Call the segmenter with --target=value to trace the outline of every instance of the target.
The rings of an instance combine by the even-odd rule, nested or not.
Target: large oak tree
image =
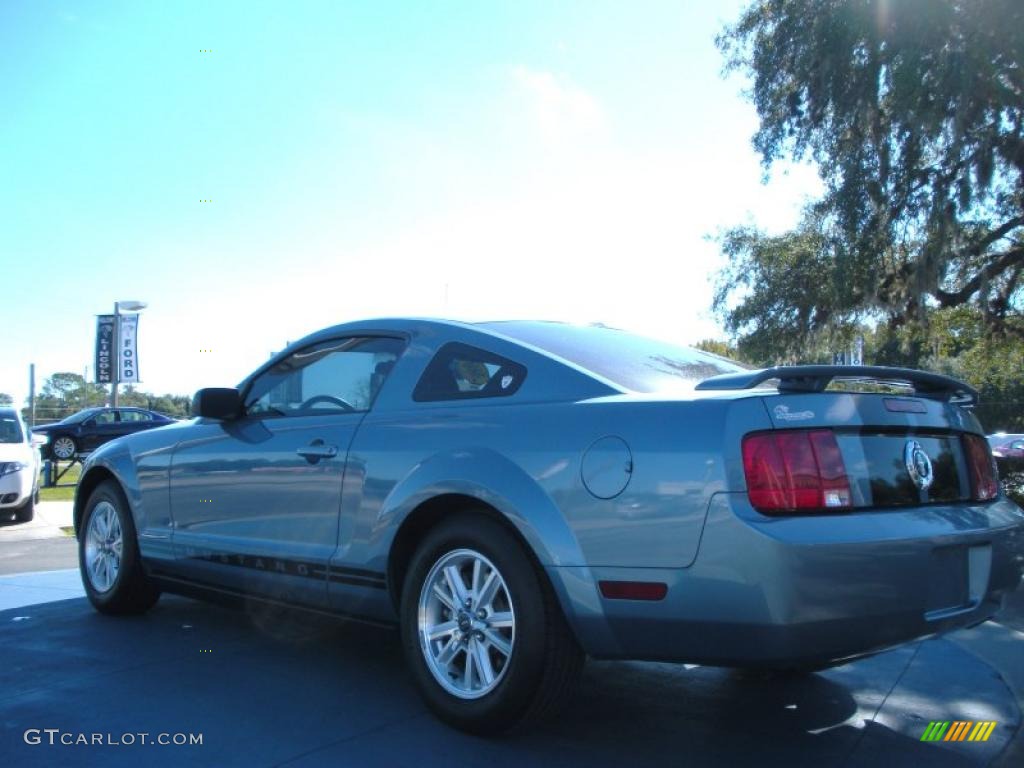
[[[731,333],[753,351],[791,355],[812,338],[868,318],[888,318],[891,324],[921,320],[930,308],[975,306],[991,332],[1020,334],[1024,280],[1024,3],[1020,0],[757,0],[717,39],[729,69],[747,73],[761,126],[752,140],[767,169],[782,157],[815,160],[825,185],[824,197],[810,205],[798,230],[774,237],[745,225],[725,232],[720,241],[730,262],[717,283],[716,306]]]

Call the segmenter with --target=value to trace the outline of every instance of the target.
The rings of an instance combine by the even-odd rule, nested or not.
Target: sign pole
[[[29,430],[34,426],[35,418],[35,364],[31,363],[29,367]]]
[[[114,309],[114,315],[113,338],[114,362],[112,374],[112,386],[111,407],[116,408],[118,405],[118,385],[120,377],[120,302],[115,300]]]

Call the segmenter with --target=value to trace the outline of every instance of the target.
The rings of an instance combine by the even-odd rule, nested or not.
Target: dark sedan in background
[[[175,419],[157,412],[139,408],[119,408],[98,407],[82,410],[58,422],[34,427],[31,432],[47,436],[47,442],[42,449],[43,458],[69,460],[79,454],[87,453],[99,446],[118,437],[173,423]]]

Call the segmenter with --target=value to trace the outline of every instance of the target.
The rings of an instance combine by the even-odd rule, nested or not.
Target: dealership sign
[[[107,384],[116,382],[139,383],[137,342],[138,314],[118,315],[119,326],[115,348],[115,315],[97,315],[95,359],[96,383]],[[115,380],[115,364],[118,368]]]
[[[119,382],[139,383],[137,351],[137,336],[138,314],[133,314],[119,316],[120,325],[118,337]]]
[[[96,382],[100,384],[113,383],[113,347],[114,315],[97,315],[97,322],[95,357],[94,369],[96,373]]]

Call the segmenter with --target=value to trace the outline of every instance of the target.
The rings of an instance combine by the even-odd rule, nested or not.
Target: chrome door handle
[[[323,458],[331,458],[337,455],[338,451],[338,447],[331,445],[325,445],[321,442],[316,442],[307,446],[296,449],[297,454],[309,460],[314,461]]]

